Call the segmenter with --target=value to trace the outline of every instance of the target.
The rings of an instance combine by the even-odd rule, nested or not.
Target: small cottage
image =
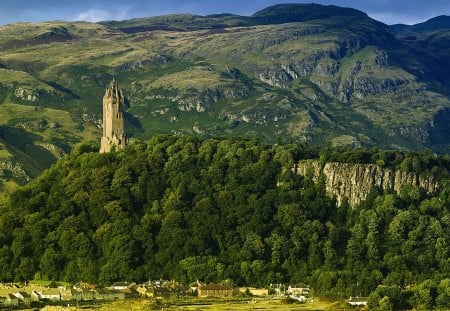
[[[14,307],[19,305],[19,299],[15,296],[13,294],[10,294],[6,295],[6,298],[4,302],[4,306]]]
[[[41,299],[41,294],[38,292],[34,290],[31,293],[31,301],[34,302],[39,302]]]
[[[287,292],[289,295],[298,296],[304,296],[309,294],[310,286],[303,283],[298,283],[300,284],[290,285],[288,288]]]
[[[110,287],[110,289],[117,290],[123,290],[130,287],[133,284],[130,284],[126,282],[117,282],[113,284]]]
[[[112,290],[105,288],[97,288],[94,292],[94,298],[98,300],[114,300],[115,298],[114,292]]]
[[[233,294],[233,289],[232,287],[228,285],[214,284],[210,284],[206,285],[199,285],[197,289],[198,295],[198,297],[223,297],[232,296]]]
[[[352,306],[362,307],[367,305],[368,299],[368,297],[352,297],[352,295],[349,299],[348,303]]]
[[[90,301],[94,299],[94,290],[88,289],[89,288],[84,288],[80,291],[81,293],[81,300],[86,301]]]
[[[42,300],[59,301],[61,300],[61,294],[60,289],[45,289],[47,290],[43,290],[40,292],[40,296]]]
[[[29,306],[31,303],[31,295],[23,291],[20,291],[13,294],[15,296],[19,299],[19,303],[21,303],[25,305],[25,306]]]

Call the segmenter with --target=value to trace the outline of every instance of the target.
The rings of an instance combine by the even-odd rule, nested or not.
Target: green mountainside
[[[450,306],[450,261],[449,257],[450,215],[450,156],[437,156],[431,153],[420,155],[396,151],[352,149],[325,149],[309,148],[297,143],[286,145],[265,145],[256,139],[228,138],[198,139],[190,136],[156,135],[147,142],[137,142],[118,152],[99,154],[96,145],[81,145],[27,185],[13,192],[7,201],[0,205],[0,278],[5,281],[44,280],[62,280],[74,283],[81,280],[107,286],[116,281],[140,282],[155,279],[174,279],[186,285],[199,280],[205,282],[220,282],[225,280],[239,286],[266,286],[276,283],[294,284],[303,282],[311,285],[315,297],[341,298],[358,295],[369,296],[370,309],[377,309],[382,299],[390,301],[391,310],[433,309],[447,310]],[[412,184],[397,194],[373,189],[367,199],[353,208],[344,200],[338,208],[335,198],[327,196],[324,182],[319,178],[315,184],[313,175],[302,177],[292,170],[295,164],[307,159],[320,159],[321,163],[343,159],[350,163],[375,161],[386,167],[439,176],[439,189],[431,194]]]
[[[216,136],[230,136],[259,137],[268,143],[283,140],[309,143],[315,145],[375,146],[392,149],[432,150],[436,152],[448,152],[450,144],[448,119],[450,108],[450,82],[447,75],[449,63],[445,47],[448,42],[448,31],[440,30],[439,36],[402,37],[391,28],[370,18],[361,11],[333,6],[289,4],[272,6],[247,17],[225,14],[204,16],[190,15],[172,15],[115,22],[92,23],[76,22],[19,23],[0,27],[0,138],[1,156],[10,167],[16,167],[23,175],[1,168],[2,180],[11,175],[25,183],[24,176],[32,177],[78,142],[99,141],[101,133],[101,102],[105,86],[114,77],[119,81],[127,99],[127,130],[132,139],[147,139],[157,133],[189,134],[203,137]],[[34,162],[20,155],[32,149]]]

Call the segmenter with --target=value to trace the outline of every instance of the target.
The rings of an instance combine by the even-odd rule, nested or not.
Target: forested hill
[[[120,280],[139,281],[157,278],[174,278],[187,283],[198,279],[207,282],[229,279],[240,285],[266,286],[276,282],[304,282],[310,284],[317,295],[339,297],[372,293],[371,303],[376,305],[381,298],[388,296],[394,306],[445,306],[448,302],[450,263],[449,257],[450,217],[450,187],[443,182],[440,192],[430,197],[412,186],[399,195],[373,192],[365,202],[353,210],[344,203],[337,209],[335,200],[325,195],[323,182],[314,183],[293,173],[291,169],[298,160],[308,158],[326,159],[345,154],[308,148],[298,145],[265,145],[255,140],[231,139],[213,139],[199,140],[191,137],[155,136],[147,143],[136,143],[119,152],[99,154],[93,146],[81,145],[29,184],[14,192],[1,208],[0,229],[0,279],[5,280],[27,280],[38,278],[51,280],[84,281],[106,284]],[[373,160],[382,156],[387,160],[386,165],[400,165],[406,161],[417,163],[420,169],[438,165],[434,171],[448,171],[448,159],[427,155],[415,155],[395,152],[347,150],[348,159],[359,160],[371,155]],[[416,284],[412,291],[399,291],[409,284]]]

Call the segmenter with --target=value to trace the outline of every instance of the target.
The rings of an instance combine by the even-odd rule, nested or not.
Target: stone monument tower
[[[127,143],[127,137],[125,136],[123,115],[124,99],[123,95],[116,80],[113,79],[107,88],[103,100],[103,135],[101,139],[101,144],[100,153],[109,152],[114,145],[117,150],[123,149]]]

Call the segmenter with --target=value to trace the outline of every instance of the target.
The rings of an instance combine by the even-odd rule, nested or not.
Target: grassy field
[[[151,300],[124,300],[102,304],[90,307],[64,307],[48,306],[41,310],[46,311],[71,311],[75,310],[98,311],[116,311],[127,310],[131,311],[156,310],[160,310],[173,311],[177,310],[194,311],[242,311],[246,310],[275,311],[299,311],[304,310],[308,311],[317,310],[354,310],[356,309],[347,308],[344,302],[334,302],[318,300],[308,303],[301,303],[285,304],[278,300],[259,300],[235,302],[228,302],[206,303],[199,302],[194,304],[176,305],[161,304],[160,306],[156,306]]]

